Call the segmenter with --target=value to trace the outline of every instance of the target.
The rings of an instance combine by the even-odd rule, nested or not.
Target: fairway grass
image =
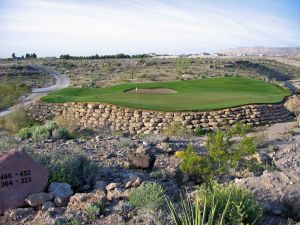
[[[100,102],[113,104],[121,106],[162,111],[207,111],[240,106],[250,104],[275,103],[281,102],[285,96],[291,95],[289,92],[274,84],[264,82],[260,80],[251,79],[239,77],[228,77],[224,78],[210,78],[198,80],[167,82],[135,83],[124,84],[103,88],[66,88],[49,94],[41,99],[44,101],[51,103],[80,102]],[[137,88],[166,88],[175,90],[178,93],[134,93],[125,91]]]

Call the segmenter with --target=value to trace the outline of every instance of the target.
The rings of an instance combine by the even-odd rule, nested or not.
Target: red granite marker
[[[25,198],[32,194],[42,192],[46,186],[48,181],[48,171],[42,166],[38,163],[21,148],[17,150],[12,150],[4,154],[0,155],[0,213],[3,213],[5,210],[12,209],[26,205]]]

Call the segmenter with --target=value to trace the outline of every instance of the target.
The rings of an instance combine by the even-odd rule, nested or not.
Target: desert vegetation
[[[6,109],[15,104],[19,102],[20,98],[25,96],[29,94],[33,88],[48,86],[55,83],[55,78],[44,73],[29,65],[30,61],[22,62],[22,65],[16,64],[15,62],[1,63],[0,61],[0,90],[1,88],[0,97],[1,101],[0,102],[0,111]]]
[[[140,59],[122,59],[112,58],[87,60],[89,59],[63,59],[52,61],[43,61],[42,63],[55,69],[67,74],[71,80],[71,85],[75,86],[94,87],[110,86],[120,83],[154,81],[168,81],[179,80],[198,79],[211,77],[238,76],[242,76],[272,81],[280,80],[283,81],[299,76],[299,68],[272,60],[263,58],[254,58],[249,57],[245,58],[201,58],[193,59],[189,58],[167,59],[148,58]]]
[[[55,78],[51,76],[48,76],[45,72],[37,70],[36,68],[32,66],[32,61],[25,61],[17,63],[13,62],[7,62],[1,63],[0,61],[0,82],[6,84],[4,83],[17,84],[27,86],[31,88],[35,88],[49,86],[55,83]]]
[[[30,92],[30,87],[24,84],[10,83],[5,82],[1,82],[0,85],[1,92],[0,93],[0,100],[1,98],[0,106],[0,110],[3,110],[15,104],[21,96],[23,96],[28,93]]]
[[[195,197],[195,201],[193,201],[182,193],[180,196],[179,210],[168,197],[167,202],[173,220],[176,225],[186,225],[193,224],[197,225],[212,224],[216,225],[223,224],[254,224],[259,223],[263,212],[252,193],[249,191],[231,184],[228,186],[214,183],[208,186],[206,185],[201,186],[197,192]]]

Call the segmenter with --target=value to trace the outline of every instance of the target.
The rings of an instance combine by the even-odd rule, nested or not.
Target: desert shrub
[[[93,204],[89,206],[86,211],[87,215],[89,221],[95,221],[99,215],[103,212],[104,208],[104,205],[100,204]]]
[[[227,133],[222,131],[219,131],[214,134],[209,135],[206,144],[206,148],[209,154],[215,163],[217,175],[218,174],[228,173],[232,169],[236,167],[240,159],[246,156],[253,155],[257,151],[257,147],[254,140],[254,137],[243,137],[240,142],[236,142],[232,141]]]
[[[241,158],[255,154],[257,151],[257,146],[255,142],[255,137],[245,137],[235,145],[230,154],[230,160],[234,167],[235,166],[236,166]]]
[[[212,185],[202,185],[200,189],[200,198],[202,202],[206,200],[207,204],[206,206],[209,211],[215,207],[218,215],[222,214],[225,208],[228,207],[227,212],[224,218],[226,224],[253,224],[259,221],[263,213],[262,209],[259,205],[252,192],[244,188],[238,187],[233,184],[226,185],[222,184],[213,183]],[[217,200],[217,203],[214,201]]]
[[[236,169],[241,159],[247,156],[254,154],[257,150],[254,137],[250,137],[244,136],[240,141],[236,142],[232,141],[229,135],[225,132],[221,131],[217,131],[217,132],[209,135],[206,144],[206,154],[199,154],[193,149],[191,145],[184,151],[178,151],[175,155],[183,160],[180,163],[180,167],[181,171],[189,175],[190,178],[195,179],[200,177],[203,181],[207,181],[214,177],[217,177],[223,174],[229,174],[235,169]]]
[[[127,138],[123,137],[124,138],[120,138],[120,139],[115,141],[114,144],[119,147],[121,148],[128,147],[133,147],[135,144],[132,140],[131,138]]]
[[[113,131],[111,132],[113,136],[117,136],[122,137],[124,136],[124,132],[122,131],[118,131],[120,130],[116,131]]]
[[[198,179],[197,178],[200,174],[203,179],[208,179],[213,177],[214,173],[213,162],[210,156],[206,154],[200,155],[195,151],[191,145],[190,144],[186,150],[187,151],[182,151],[176,152],[176,156],[182,159],[182,160],[180,164],[180,170],[185,173],[186,173],[192,178]]]
[[[199,125],[194,131],[194,135],[197,136],[202,136],[208,133],[209,131],[206,130],[201,128]]]
[[[44,126],[42,125],[38,125],[36,126],[35,126],[31,128],[32,132],[32,138],[35,140],[44,140],[48,138],[49,138],[50,134],[48,129]]]
[[[53,130],[52,131],[52,137],[55,139],[68,139],[70,136],[68,130],[65,128],[57,128]]]
[[[158,179],[162,177],[163,175],[163,170],[158,168],[159,169],[156,169],[152,170],[151,174],[151,178],[152,177],[156,179]]]
[[[228,213],[228,208],[230,201],[230,196],[227,200],[227,205],[222,210],[216,210],[218,206],[217,201],[213,201],[208,210],[207,207],[207,199],[201,200],[198,193],[194,202],[188,197],[181,194],[178,207],[177,208],[173,202],[167,197],[166,198],[167,205],[171,215],[170,216],[172,220],[175,225],[223,225],[226,217]],[[160,224],[164,224],[162,221]]]
[[[64,60],[60,61],[59,63],[62,68],[69,69],[71,69],[75,67],[77,67],[75,66],[77,65],[72,62]]]
[[[63,116],[59,116],[54,118],[55,122],[57,123],[59,127],[65,128],[67,129],[69,133],[74,133],[77,129],[78,127],[76,121],[74,119],[62,117]]]
[[[53,121],[46,121],[44,125],[34,125],[36,126],[22,128],[16,135],[21,138],[24,139],[32,137],[35,140],[44,140],[51,137],[55,139],[65,139],[73,137],[71,136],[66,128],[58,127],[58,125]]]
[[[25,139],[30,138],[32,134],[31,131],[32,130],[28,127],[26,127],[21,129],[17,132],[16,136],[17,134],[17,137],[19,137],[24,140]]]
[[[58,126],[56,122],[54,121],[46,121],[44,125],[46,129],[49,129],[47,130],[51,131],[55,129],[59,127]]]
[[[297,115],[299,115],[300,111],[300,99],[297,95],[296,97],[289,98],[285,103],[284,105],[288,110]]]
[[[237,122],[236,124],[229,129],[228,134],[233,136],[234,135],[244,135],[246,134],[252,130],[252,126],[241,122]]]
[[[192,133],[180,123],[178,122],[174,122],[170,124],[169,123],[169,127],[168,125],[164,130],[164,134],[169,137],[176,136],[187,136],[191,134]]]
[[[95,180],[98,170],[98,168],[96,164],[85,157],[81,155],[70,156],[68,155],[54,155],[45,162],[44,162],[48,168],[49,172],[49,182],[65,182],[70,184],[76,189],[84,185],[88,184],[92,186]]]
[[[32,123],[32,122],[26,113],[24,109],[21,108],[11,113],[0,119],[0,126],[4,129],[14,133],[27,126]]]
[[[248,160],[244,160],[241,164],[242,165],[250,172],[254,172],[259,171],[263,172],[264,171],[268,171],[270,172],[277,171],[279,170],[274,163],[269,164],[267,163],[263,163],[258,161],[256,157],[255,159],[254,157]]]
[[[154,212],[159,209],[162,205],[164,201],[164,188],[159,184],[155,182],[144,182],[143,184],[136,188],[132,189],[129,195],[129,202],[131,205],[144,210],[148,212]]]

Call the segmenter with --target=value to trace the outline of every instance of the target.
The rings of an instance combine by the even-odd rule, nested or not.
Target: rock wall
[[[282,103],[278,104],[248,105],[239,107],[208,112],[162,112],[138,109],[134,109],[101,103],[69,103],[57,104],[45,103],[40,101],[29,107],[29,112],[32,117],[38,120],[43,121],[57,116],[61,116],[65,118],[75,120],[78,125],[85,128],[100,129],[104,126],[109,126],[111,130],[117,130],[128,131],[133,134],[140,133],[159,133],[169,124],[176,121],[179,122],[187,128],[192,129],[199,127],[206,129],[213,129],[231,125],[239,121],[256,126],[289,121],[294,117],[285,109]]]

